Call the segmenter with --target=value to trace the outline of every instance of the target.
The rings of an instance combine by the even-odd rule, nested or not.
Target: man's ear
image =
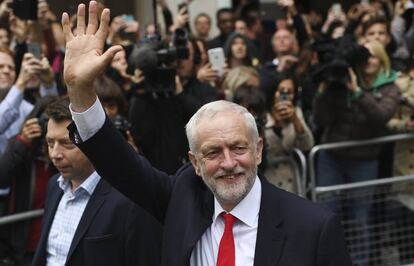
[[[262,162],[262,158],[263,142],[263,138],[260,137],[258,143],[257,141],[256,154],[256,164],[258,165]]]
[[[189,151],[188,154],[190,160],[197,175],[200,176],[201,176],[200,166],[198,161],[195,155],[192,151]]]

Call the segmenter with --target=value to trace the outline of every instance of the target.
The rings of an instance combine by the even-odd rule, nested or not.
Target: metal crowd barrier
[[[306,195],[307,165],[306,158],[302,151],[296,148],[292,150],[292,155],[294,158],[294,167],[296,176],[297,188],[297,194],[300,196],[305,197]]]
[[[414,140],[414,134],[402,134],[361,141],[351,141],[319,145],[314,147],[308,155],[310,183],[309,190],[312,200],[327,206],[336,211],[343,225],[347,245],[353,262],[362,265],[384,266],[409,265],[414,263],[414,175],[406,176],[385,178],[353,183],[341,184],[330,186],[317,186],[316,159],[318,153],[322,150],[333,150],[370,145],[378,145],[405,140]]]
[[[39,217],[43,215],[44,211],[43,209],[35,209],[37,210],[32,210],[30,211],[13,214],[0,217],[0,226],[12,223],[19,222],[25,220],[31,219]]]

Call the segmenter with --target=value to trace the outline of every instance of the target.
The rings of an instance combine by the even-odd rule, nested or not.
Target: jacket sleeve
[[[20,92],[17,88],[13,86],[8,93],[4,100],[0,102],[0,134],[2,133],[18,118],[19,114],[19,107],[23,100],[23,93]]]
[[[317,125],[322,127],[330,125],[334,122],[336,115],[336,110],[335,106],[332,105],[332,100],[328,92],[324,92],[324,93],[317,94],[315,97],[314,104],[314,108],[313,112],[314,120]]]
[[[347,251],[342,227],[335,214],[330,214],[325,220],[323,224],[320,232],[319,241],[317,249],[317,261],[315,265],[322,266],[351,266],[352,264],[350,257]]]
[[[90,160],[101,177],[108,181],[112,186],[153,215],[163,224],[171,193],[174,179],[165,173],[154,168],[150,164],[144,157],[140,156],[122,136],[107,117],[103,126],[98,132],[86,141],[82,142],[78,132],[74,123],[69,126],[69,133],[72,140]]]
[[[399,103],[400,94],[398,89],[396,85],[392,85],[379,91],[380,93],[377,97],[373,93],[365,92],[363,94],[360,98],[356,99],[356,103],[360,106],[362,110],[367,116],[372,125],[381,126],[386,124],[393,116]]]

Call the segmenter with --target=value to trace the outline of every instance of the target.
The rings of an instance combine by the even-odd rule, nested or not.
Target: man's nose
[[[221,162],[221,167],[226,170],[231,170],[235,168],[237,164],[237,162],[234,157],[230,150],[225,150],[223,153],[223,158]]]
[[[49,154],[52,160],[53,159],[57,159],[62,158],[61,148],[60,150],[59,145],[52,145],[54,146],[48,149],[50,149]]]

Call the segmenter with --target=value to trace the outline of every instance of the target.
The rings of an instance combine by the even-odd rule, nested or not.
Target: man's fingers
[[[77,36],[84,35],[85,33],[85,4],[79,4],[77,12],[77,23],[76,34]]]
[[[105,8],[102,13],[99,27],[98,31],[96,32],[96,36],[97,38],[102,40],[106,40],[107,36],[109,32],[109,26],[110,14],[110,10],[107,8]]]
[[[71,41],[74,37],[71,30],[69,16],[65,11],[62,15],[62,26],[64,35],[66,42],[67,42]]]
[[[118,45],[110,47],[102,56],[103,60],[104,60],[105,64],[109,64],[111,60],[112,60],[116,53],[117,53],[123,50],[122,46]]]
[[[38,119],[36,118],[30,118],[32,119],[28,119],[25,123],[25,128],[27,125],[27,127],[31,125],[36,124],[38,123]]]
[[[97,3],[95,1],[91,1],[89,5],[89,18],[86,33],[87,35],[91,35],[95,34],[98,28],[98,19],[97,15],[98,9]]]

